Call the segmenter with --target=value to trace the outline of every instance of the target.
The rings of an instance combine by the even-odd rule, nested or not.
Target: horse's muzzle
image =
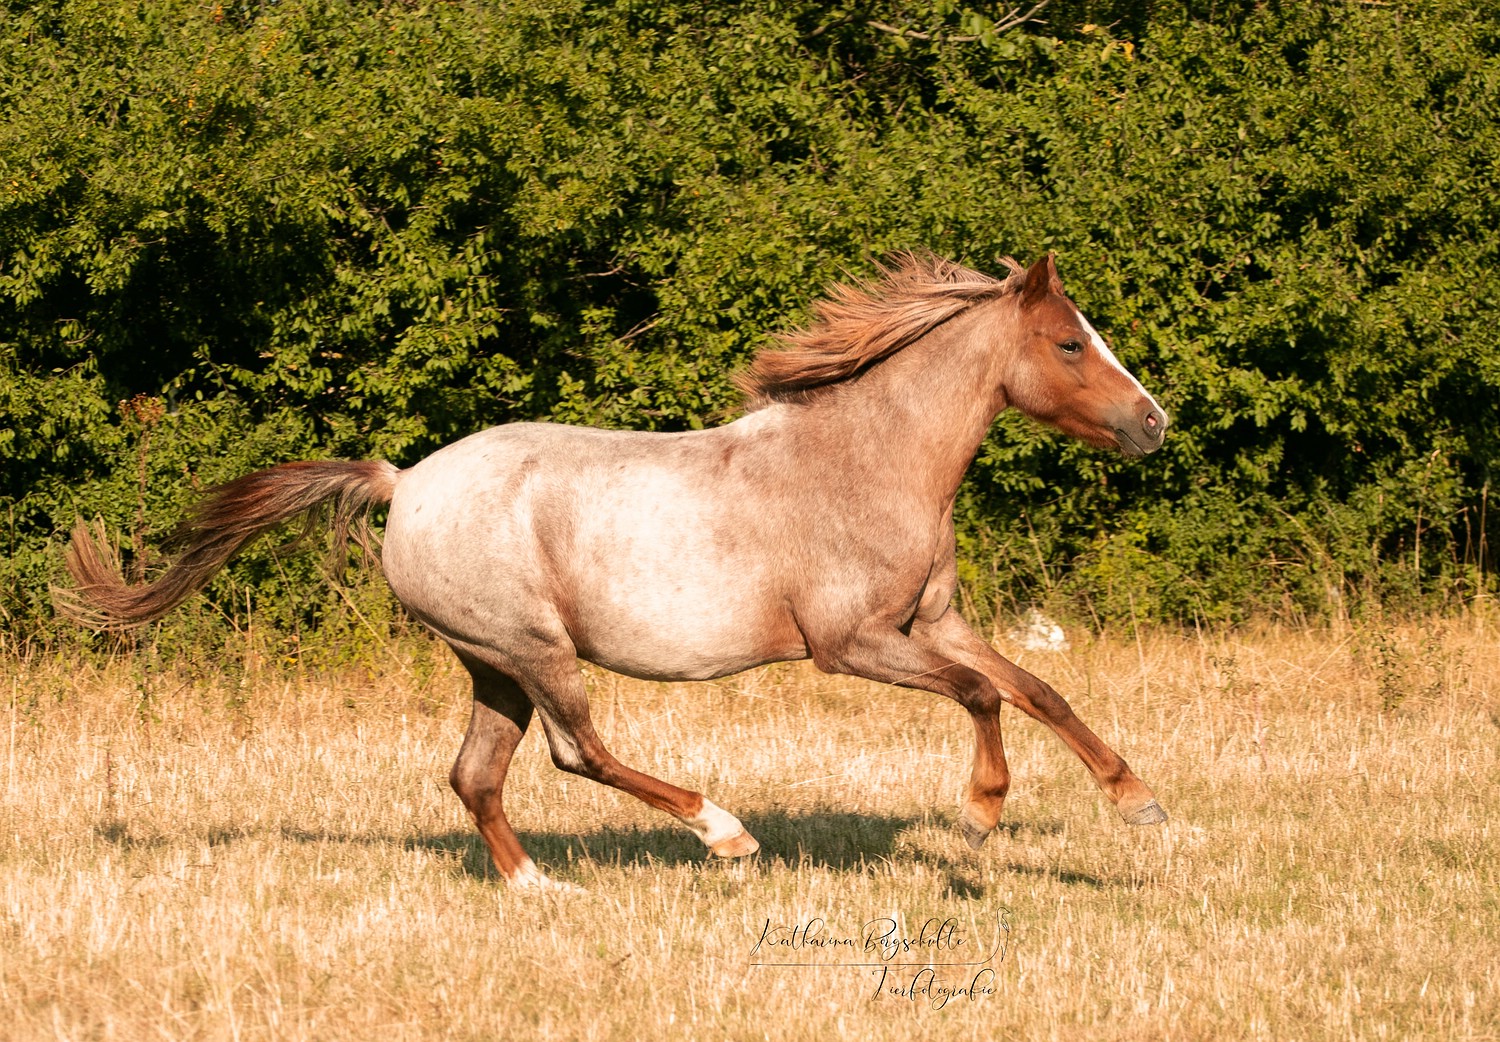
[[[1163,410],[1152,404],[1138,415],[1121,417],[1113,427],[1119,449],[1127,456],[1140,457],[1156,451],[1162,446],[1169,421]]]

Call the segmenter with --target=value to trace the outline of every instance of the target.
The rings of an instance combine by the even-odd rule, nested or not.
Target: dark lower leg
[[[1150,824],[1165,820],[1165,814],[1156,802],[1153,794],[1122,758],[1092,732],[1053,689],[1030,674],[1012,665],[1012,669],[1019,675],[1014,682],[1012,702],[1024,712],[1051,727],[1087,766],[1101,789],[1115,804],[1124,818],[1132,824]]]
[[[997,713],[987,715],[970,713],[976,732],[976,751],[966,801],[960,815],[960,829],[971,847],[978,849],[1000,821],[1009,785],[1009,775]]]
[[[518,685],[507,677],[465,659],[473,677],[475,700],[469,728],[450,775],[450,783],[464,804],[486,844],[497,869],[510,882],[523,884],[536,883],[544,879],[524,850],[503,809],[503,786],[511,759],[531,720],[532,706]]]
[[[1150,790],[1118,755],[1079,719],[1065,700],[1047,684],[1003,657],[951,613],[931,628],[933,638],[956,657],[988,675],[1009,701],[1028,715],[1050,727],[1083,762],[1101,789],[1115,804],[1126,821],[1135,824],[1148,824],[1166,820],[1165,816]]]
[[[759,850],[759,845],[738,820],[699,793],[679,787],[624,765],[607,749],[593,728],[583,684],[571,664],[566,674],[556,676],[534,695],[545,729],[553,761],[561,769],[609,785],[681,820],[716,854],[727,857],[743,856]]]
[[[944,695],[957,701],[968,711],[975,728],[975,754],[966,800],[960,815],[960,828],[971,846],[978,848],[999,821],[1010,782],[999,722],[1001,694],[987,676],[924,642],[915,628],[909,636],[893,626],[872,626],[833,652],[814,657],[820,668]]]

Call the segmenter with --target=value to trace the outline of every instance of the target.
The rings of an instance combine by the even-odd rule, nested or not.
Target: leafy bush
[[[1500,353],[1492,345],[1500,216],[1490,176],[1500,148],[1500,22],[1489,8],[1448,0],[1413,10],[1354,4],[1192,6],[1055,3],[1040,23],[1000,31],[983,13],[946,3],[702,5],[641,0],[370,5],[324,0],[204,5],[177,0],[59,0],[15,5],[0,34],[0,453],[9,552],[0,568],[0,611],[23,638],[55,634],[46,595],[73,517],[99,515],[144,555],[199,487],[287,458],[381,455],[405,465],[472,429],[521,417],[672,430],[722,421],[737,408],[729,376],[772,331],[799,322],[825,283],[893,249],[923,245],[993,270],[1000,255],[1056,251],[1069,291],[1175,417],[1167,450],[1140,464],[1102,455],[1007,415],[991,434],[961,498],[963,577],[969,611],[1035,599],[1105,618],[1235,619],[1463,599],[1493,580],[1495,523],[1486,506],[1500,420]],[[311,591],[313,558],[259,549],[234,566],[211,590],[210,630],[246,602],[282,634],[348,624],[348,604]]]

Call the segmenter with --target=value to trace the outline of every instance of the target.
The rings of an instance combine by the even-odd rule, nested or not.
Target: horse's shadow
[[[858,872],[896,857],[925,863],[944,875],[949,890],[959,898],[981,897],[986,888],[972,878],[973,859],[962,854],[952,856],[901,840],[904,835],[923,825],[945,826],[926,818],[827,811],[794,813],[771,811],[741,815],[744,826],[762,844],[757,859],[763,864],[830,869],[837,872]],[[602,828],[587,835],[539,831],[519,833],[523,844],[538,862],[552,871],[575,862],[640,870],[693,863],[719,864],[694,836],[677,826],[644,828]],[[410,837],[406,845],[455,855],[462,873],[475,879],[497,876],[481,838],[469,831]],[[1011,863],[1005,870],[1052,877],[1061,882],[1098,889],[1108,886],[1108,881],[1083,873]],[[992,842],[1025,833],[1052,835],[1062,831],[1060,821],[1002,822]]]
[[[759,864],[858,873],[887,860],[908,860],[925,864],[943,876],[948,890],[957,898],[979,898],[987,892],[974,871],[979,858],[995,856],[987,852],[970,853],[955,844],[951,852],[905,837],[921,828],[951,828],[953,823],[922,816],[878,815],[821,810],[800,812],[766,811],[741,815],[746,828],[760,841]],[[532,831],[519,834],[524,846],[546,870],[574,875],[586,865],[646,871],[685,864],[730,865],[710,856],[696,836],[678,826],[644,827],[604,827],[589,833]],[[281,838],[301,843],[390,844],[447,855],[458,874],[475,879],[498,878],[485,846],[476,832],[456,831],[403,836],[377,832],[349,833],[280,827]],[[1123,882],[1054,866],[1040,866],[1005,857],[1002,871],[1052,879],[1068,885],[1100,890]],[[989,842],[1005,842],[1023,834],[1053,836],[1063,831],[1060,821],[1044,820],[1002,822]],[[139,837],[121,825],[95,827],[96,836],[120,848],[164,846],[176,841],[161,837]],[[217,832],[208,839],[213,844],[234,842],[257,830]]]
[[[792,865],[820,866],[840,871],[852,871],[895,855],[901,834],[921,824],[920,818],[870,815],[826,811],[795,814],[777,811],[740,815],[743,823],[762,845],[757,858]],[[576,861],[629,869],[648,869],[714,861],[700,841],[680,826],[644,827],[604,827],[588,833],[520,831],[522,844],[537,862],[554,871]],[[457,831],[408,837],[405,845],[456,855],[465,875],[487,878],[496,874],[482,840],[475,832]]]

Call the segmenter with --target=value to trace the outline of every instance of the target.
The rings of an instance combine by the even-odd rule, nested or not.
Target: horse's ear
[[[1022,292],[1021,302],[1023,307],[1032,306],[1051,294],[1062,294],[1062,286],[1056,271],[1053,253],[1049,251],[1045,256],[1027,269]]]

